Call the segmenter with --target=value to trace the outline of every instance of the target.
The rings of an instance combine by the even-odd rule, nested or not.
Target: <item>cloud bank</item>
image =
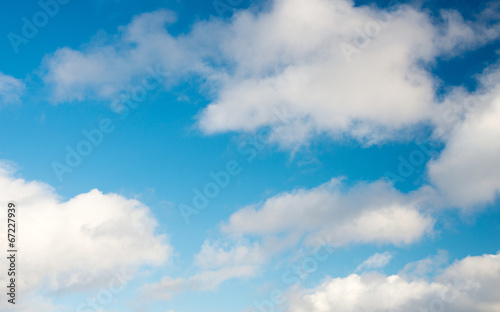
[[[500,281],[500,254],[468,257],[457,262],[445,269],[443,273],[437,276],[433,280],[417,279],[411,280],[398,275],[387,276],[377,273],[369,273],[361,275],[354,274],[344,278],[328,278],[320,285],[312,289],[302,289],[288,302],[290,306],[287,311],[292,312],[325,312],[334,310],[339,312],[350,311],[378,312],[387,311],[449,311],[466,312],[470,311],[487,312],[499,311],[500,303],[496,286]]]

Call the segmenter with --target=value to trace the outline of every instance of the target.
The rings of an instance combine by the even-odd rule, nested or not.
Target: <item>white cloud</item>
[[[451,265],[440,275],[430,282],[422,279],[409,280],[397,275],[386,276],[376,273],[371,273],[360,275],[354,274],[344,278],[328,278],[320,285],[313,289],[303,290],[293,296],[289,296],[289,312],[325,312],[334,310],[339,312],[348,311],[380,312],[385,311],[428,311],[443,311],[470,312],[468,311],[489,312],[499,311],[500,303],[497,286],[500,282],[500,254],[472,257],[468,257]]]
[[[271,137],[285,145],[303,143],[314,134],[325,133],[337,138],[347,135],[368,143],[377,142],[401,136],[405,131],[432,120],[435,103],[434,78],[421,66],[421,62],[429,64],[441,55],[452,55],[488,42],[498,37],[499,29],[494,20],[486,27],[480,22],[465,22],[457,12],[442,11],[442,23],[434,24],[427,12],[401,5],[398,10],[388,11],[366,6],[355,7],[351,1],[307,0],[274,0],[268,10],[255,13],[243,9],[227,22],[214,19],[195,23],[190,32],[175,37],[168,33],[168,25],[175,21],[173,14],[165,10],[139,15],[114,38],[95,41],[81,51],[63,48],[47,58],[45,82],[53,87],[55,101],[80,100],[91,96],[111,100],[124,90],[130,89],[148,73],[147,66],[161,67],[161,81],[167,85],[174,84],[191,75],[199,76],[206,84],[203,88],[214,101],[198,115],[200,128],[207,134],[231,131],[252,131],[271,125],[276,108],[286,108],[295,118]],[[348,54],[346,48],[356,52]]]
[[[434,89],[435,80],[418,63],[432,62],[439,54],[456,53],[498,36],[498,27],[487,28],[473,23],[465,23],[458,13],[450,11],[442,11],[444,21],[442,25],[432,24],[428,15],[407,6],[401,6],[397,12],[386,12],[375,8],[355,7],[351,1],[303,0],[274,0],[271,11],[253,15],[244,11],[233,21],[232,32],[224,47],[224,51],[233,66],[231,74],[222,83],[216,99],[200,115],[200,126],[207,133],[234,131],[252,131],[271,124],[273,109],[283,106],[297,118],[274,135],[274,139],[284,144],[300,143],[319,133],[326,133],[334,137],[350,136],[369,143],[395,138],[409,128],[431,120],[435,108]],[[342,49],[353,49],[354,53],[343,53]]]
[[[116,37],[100,36],[86,48],[81,51],[65,48],[59,49],[52,55],[44,60],[45,75],[44,80],[53,90],[52,101],[59,102],[81,100],[88,98],[115,100],[125,91],[134,92],[134,87],[141,86],[145,77],[148,85],[167,84],[179,80],[179,76],[194,70],[201,71],[202,64],[198,61],[197,50],[190,47],[190,42],[182,37],[173,38],[164,27],[175,22],[176,18],[173,12],[162,10],[138,15],[130,24],[125,27],[120,28],[120,32]]]
[[[4,205],[13,200],[17,206],[18,245],[20,258],[18,264],[22,271],[22,278],[19,286],[23,289],[38,289],[42,287],[47,290],[57,290],[91,286],[101,283],[103,276],[111,275],[113,271],[119,269],[132,270],[142,265],[161,265],[167,261],[172,251],[166,236],[155,232],[157,223],[146,206],[135,200],[125,198],[116,194],[104,194],[96,189],[64,201],[54,191],[49,185],[36,181],[28,181],[14,177],[14,170],[3,162],[0,167],[0,201]],[[6,214],[0,214],[0,223],[7,224]],[[6,241],[6,235],[4,231],[0,235],[2,241]],[[0,283],[5,284],[5,278]]]
[[[242,13],[234,22],[234,33],[226,48],[227,57],[235,64],[235,73],[224,82],[215,101],[202,112],[200,123],[202,129],[208,133],[231,131],[252,131],[260,127],[269,125],[273,108],[284,105],[297,119],[276,139],[286,142],[293,140],[287,133],[294,133],[299,138],[306,138],[317,133],[326,132],[334,136],[340,136],[344,133],[362,139],[377,141],[386,135],[395,136],[394,130],[414,125],[426,119],[432,107],[433,99],[432,80],[426,72],[414,65],[417,58],[430,60],[435,52],[431,44],[434,31],[426,16],[406,7],[396,14],[363,8],[354,8],[351,2],[315,0],[311,1],[292,0],[288,1],[275,1],[271,12],[253,16],[249,13]],[[341,48],[343,44],[353,45],[359,29],[364,31],[365,27],[379,34],[372,39],[367,37],[366,48],[359,49],[347,60]],[[375,18],[381,13],[386,13],[385,18],[390,22],[380,22]]]
[[[24,83],[22,81],[10,76],[4,74],[0,72],[0,106],[7,104],[18,103],[22,94],[23,94],[25,87]]]
[[[190,32],[177,36],[169,35],[168,26],[176,21],[174,13],[163,10],[138,15],[129,25],[121,27],[117,36],[98,38],[81,50],[63,48],[45,59],[45,82],[53,87],[55,101],[72,101],[90,97],[116,101],[125,90],[130,97],[143,83],[172,85],[187,77],[198,76],[207,83],[202,88],[207,91],[213,102],[198,114],[198,125],[207,133],[234,131],[252,132],[261,127],[271,126],[271,139],[286,145],[304,143],[315,134],[326,133],[336,138],[352,136],[368,144],[402,136],[411,136],[411,128],[425,123],[436,125],[436,136],[447,143],[441,157],[429,165],[430,181],[440,193],[445,205],[468,207],[493,202],[500,191],[500,147],[497,143],[500,122],[498,81],[499,71],[493,69],[481,79],[484,87],[472,95],[462,88],[454,88],[440,104],[435,98],[435,79],[420,64],[435,62],[438,56],[452,57],[498,38],[500,27],[490,4],[474,21],[466,21],[455,11],[441,11],[441,23],[433,22],[427,12],[406,5],[387,11],[371,7],[354,7],[352,2],[344,0],[275,0],[268,9],[260,12],[240,11],[229,21],[210,20],[195,23]],[[350,56],[351,62],[347,61],[340,47],[358,42],[357,52]],[[287,112],[288,121],[275,126],[276,110]],[[360,31],[377,33],[362,47]],[[482,104],[480,108],[470,109],[477,101]]]
[[[420,204],[427,196],[425,188],[417,192],[403,195],[386,182],[360,183],[350,188],[343,186],[341,179],[333,179],[327,183],[310,190],[301,189],[277,195],[260,204],[247,207],[232,214],[227,223],[222,225],[221,230],[225,236],[220,240],[204,242],[199,253],[194,258],[197,273],[187,277],[173,278],[167,275],[161,281],[144,286],[143,293],[156,298],[169,299],[173,294],[185,291],[200,291],[213,290],[227,280],[237,278],[250,278],[262,273],[262,269],[271,257],[299,244],[305,235],[306,249],[323,245],[341,246],[351,243],[369,243],[402,245],[413,243],[432,231],[434,222],[432,218],[421,211]],[[392,254],[375,254],[361,266],[369,268],[381,267],[389,262]]]
[[[300,235],[306,234],[306,242],[311,245],[321,245],[325,242],[335,246],[345,245],[350,243],[409,244],[419,239],[427,233],[432,231],[433,219],[421,211],[420,203],[427,197],[427,188],[406,195],[399,192],[386,182],[360,183],[346,190],[340,179],[332,179],[331,181],[313,189],[308,190],[302,189],[276,195],[259,204],[246,207],[232,214],[227,223],[222,225],[222,231],[227,234],[270,236],[279,234]]]
[[[449,129],[445,137],[446,145],[439,158],[429,164],[428,169],[431,182],[435,184],[446,201],[451,204],[462,207],[472,207],[482,204],[490,203],[497,198],[500,188],[500,145],[498,138],[500,134],[500,86],[499,82],[500,74],[499,66],[493,66],[479,79],[482,85],[476,93],[470,94],[459,90],[450,97],[447,109],[443,113],[442,128]]]
[[[384,267],[389,264],[393,256],[390,252],[387,251],[383,253],[376,253],[361,263],[356,270],[356,271],[360,271],[364,269],[375,269]]]

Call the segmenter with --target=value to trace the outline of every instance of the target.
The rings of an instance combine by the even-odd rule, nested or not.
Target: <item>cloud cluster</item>
[[[372,7],[355,7],[351,1],[304,0],[276,0],[270,11],[257,14],[242,12],[232,22],[230,40],[224,42],[223,51],[232,66],[230,75],[223,81],[217,97],[200,115],[200,126],[207,133],[234,131],[252,131],[270,124],[273,109],[282,105],[298,118],[275,137],[280,143],[287,144],[304,141],[314,135],[324,133],[336,138],[346,136],[356,138],[368,144],[398,137],[402,131],[430,121],[437,105],[435,97],[435,79],[422,64],[430,65],[439,56],[457,54],[497,38],[500,33],[498,24],[492,23],[488,27],[480,22],[465,22],[459,13],[452,11],[441,11],[441,22],[432,22],[427,13],[402,5],[388,11]]]
[[[215,241],[206,240],[194,260],[197,273],[187,277],[174,278],[167,276],[155,283],[144,286],[144,293],[156,298],[167,299],[178,292],[213,290],[228,279],[256,277],[272,257],[298,246],[304,237],[306,253],[312,248],[328,245],[338,247],[353,243],[365,243],[407,245],[415,242],[433,231],[434,219],[420,206],[433,194],[432,190],[425,188],[410,194],[404,194],[396,190],[387,182],[360,183],[351,187],[346,187],[341,179],[334,179],[313,189],[300,189],[276,195],[261,203],[243,208],[233,213],[227,222],[221,225],[222,238]],[[391,255],[387,253],[374,256],[359,268],[369,268],[380,267],[389,262]]]
[[[403,130],[430,122],[436,107],[434,79],[421,64],[431,64],[439,55],[448,55],[476,47],[497,38],[500,32],[497,24],[466,21],[455,11],[442,11],[441,22],[432,22],[427,13],[412,7],[402,5],[386,10],[365,6],[357,7],[350,1],[306,0],[274,0],[270,9],[254,13],[248,10],[239,11],[228,23],[216,20],[196,22],[189,33],[173,36],[168,31],[168,26],[175,21],[174,13],[163,10],[139,15],[115,37],[101,36],[81,51],[63,47],[45,59],[45,82],[53,88],[53,100],[57,102],[79,100],[89,97],[109,100],[128,88],[158,65],[166,75],[162,81],[167,85],[175,84],[190,75],[198,76],[206,83],[213,102],[198,115],[200,128],[207,134],[231,131],[253,131],[270,125],[274,110],[285,107],[296,118],[272,137],[283,145],[302,143],[315,134],[326,133],[334,137],[350,136],[366,143],[372,143],[398,137]]]
[[[397,275],[385,276],[378,273],[369,273],[361,275],[354,274],[344,278],[328,278],[320,285],[313,289],[303,289],[291,297],[290,303],[289,312],[325,312],[334,310],[339,312],[350,311],[376,312],[389,311],[393,312],[402,311],[449,311],[466,312],[470,311],[487,312],[499,311],[500,303],[496,286],[500,281],[500,254],[464,258],[445,269],[443,273],[437,276],[431,281],[420,279],[411,280]]]
[[[347,0],[276,0],[264,11],[243,10],[227,21],[213,20],[197,22],[188,33],[173,36],[167,29],[176,19],[172,12],[161,10],[137,16],[115,36],[101,36],[80,50],[61,48],[44,60],[44,81],[52,90],[53,102],[79,101],[87,98],[113,101],[125,93],[132,94],[139,82],[159,82],[167,88],[194,76],[200,79],[211,103],[197,115],[197,124],[204,133],[252,132],[271,125],[271,139],[285,146],[307,143],[313,136],[325,134],[336,139],[354,138],[367,145],[408,136],[416,128],[424,124],[435,126],[435,138],[446,143],[443,152],[428,164],[429,185],[405,195],[384,180],[347,186],[339,178],[314,188],[285,192],[234,212],[221,228],[225,240],[205,242],[194,262],[198,272],[186,277],[165,277],[158,282],[146,285],[143,290],[154,298],[169,298],[174,293],[185,290],[212,290],[228,279],[254,277],[273,254],[279,241],[285,246],[296,244],[303,238],[306,246],[343,246],[354,243],[409,245],[433,231],[434,220],[424,209],[429,202],[441,206],[473,207],[494,201],[500,192],[500,84],[498,67],[493,66],[479,78],[480,88],[472,94],[462,88],[453,88],[441,102],[436,97],[436,80],[427,69],[440,57],[453,57],[499,38],[499,18],[489,6],[476,21],[466,21],[456,11],[442,11],[436,20],[426,12],[404,4],[384,10],[376,7],[358,6]],[[16,179],[4,168],[0,175],[0,188],[6,190],[0,197],[4,202],[14,197],[27,213],[22,226],[28,230],[21,237],[29,259],[38,259],[21,264],[31,286],[46,283],[53,289],[89,284],[102,272],[119,266],[134,267],[143,264],[160,264],[167,260],[171,251],[165,237],[154,232],[155,222],[143,204],[114,194],[102,194],[97,189],[64,202],[45,184]],[[431,282],[408,273],[433,271],[425,260],[391,277],[374,273],[329,279],[316,288],[298,294],[289,311],[415,311],[439,299],[453,311],[497,311],[500,304],[491,291],[500,280],[498,254],[467,258],[451,266]],[[0,74],[0,101],[17,101],[24,85],[13,78]],[[359,270],[381,267],[390,261],[391,253],[373,255],[360,266]],[[276,110],[285,111],[290,115],[289,122],[273,127]],[[452,301],[441,297],[449,292],[461,294]],[[61,255],[54,263],[47,250]],[[258,243],[240,239],[245,236],[258,238]],[[480,103],[473,106],[458,103]]]
[[[141,14],[115,36],[101,36],[81,50],[62,48],[46,58],[44,80],[53,89],[53,100],[57,102],[79,100],[90,97],[111,100],[116,99],[124,90],[133,91],[138,80],[151,79],[169,86],[194,75],[202,79],[212,101],[198,114],[198,125],[206,134],[233,131],[253,132],[262,127],[271,126],[276,109],[286,110],[291,117],[287,123],[271,128],[270,139],[285,145],[306,143],[316,134],[326,133],[334,138],[353,137],[368,144],[410,135],[413,128],[423,124],[434,125],[447,145],[440,157],[429,165],[429,179],[442,196],[447,205],[469,207],[492,202],[500,189],[498,155],[500,151],[495,139],[498,135],[498,69],[492,69],[481,78],[482,89],[472,94],[461,88],[453,88],[439,104],[435,96],[437,80],[426,70],[439,57],[453,57],[497,39],[500,33],[500,24],[490,5],[473,21],[467,21],[456,11],[441,11],[438,19],[432,19],[427,12],[403,4],[387,9],[355,5],[349,0],[274,0],[268,9],[256,12],[241,10],[229,21],[212,20],[196,22],[189,32],[174,36],[168,32],[168,26],[175,22],[175,14],[165,10]],[[472,112],[456,108],[464,102],[467,108],[475,101],[484,104]]]

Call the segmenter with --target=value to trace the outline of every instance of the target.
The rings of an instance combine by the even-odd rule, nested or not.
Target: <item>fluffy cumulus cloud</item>
[[[447,202],[457,206],[468,208],[491,202],[496,199],[500,191],[500,143],[498,139],[500,135],[500,70],[498,65],[490,68],[480,77],[480,87],[473,95],[459,90],[450,98],[450,103],[442,114],[441,127],[437,130],[448,129],[450,131],[441,131],[445,136],[446,145],[439,158],[429,164],[428,170],[431,182],[438,188]]]
[[[276,139],[285,144],[306,139],[312,135],[325,132],[335,137],[347,135],[369,143],[396,137],[401,130],[429,121],[436,106],[434,96],[434,79],[420,64],[433,61],[438,55],[458,53],[498,37],[499,31],[498,25],[490,28],[476,23],[465,22],[458,12],[442,11],[442,23],[434,24],[427,14],[406,6],[400,6],[388,11],[365,7],[354,7],[352,2],[319,0],[310,1],[294,0],[276,0],[270,12],[254,15],[246,12],[239,15],[233,22],[233,33],[224,50],[234,66],[234,71],[223,84],[216,99],[200,114],[200,126],[208,133],[231,131],[251,131],[270,124],[274,107],[285,106],[295,116],[295,120],[275,134]]]
[[[23,94],[25,87],[24,83],[22,81],[15,78],[11,76],[6,75],[0,72],[0,106],[7,104],[18,103],[22,94]]]
[[[260,127],[271,126],[276,108],[285,107],[294,118],[275,132],[273,138],[283,144],[300,143],[318,133],[326,133],[334,137],[350,136],[368,144],[396,137],[407,130],[422,123],[432,122],[433,113],[437,106],[435,98],[435,80],[421,65],[434,61],[437,56],[457,53],[497,38],[500,28],[493,22],[487,27],[479,23],[465,22],[458,12],[443,10],[440,24],[433,23],[427,14],[407,6],[394,7],[388,11],[365,7],[354,7],[351,1],[307,0],[276,0],[270,11],[257,14],[243,12],[234,19],[227,43],[223,42],[223,50],[233,67],[227,78],[223,79],[216,98],[200,115],[200,126],[207,133],[231,131],[254,131]]]
[[[360,183],[350,188],[344,187],[340,179],[332,179],[331,181],[313,189],[301,189],[290,192],[279,194],[259,204],[246,207],[232,214],[227,223],[222,225],[222,231],[227,234],[236,235],[257,235],[265,237],[282,234],[295,235],[299,234],[306,235],[306,242],[311,245],[321,245],[325,243],[335,246],[339,246],[351,243],[389,243],[400,245],[412,243],[431,231],[433,226],[433,219],[421,210],[421,204],[431,193],[425,188],[411,194],[403,194],[394,189],[390,184],[380,181],[369,183]]]
[[[301,312],[354,311],[373,312],[424,311],[491,312],[498,311],[500,307],[500,299],[498,295],[497,286],[500,281],[500,254],[468,257],[457,262],[445,269],[442,273],[431,280],[421,279],[408,279],[399,275],[384,276],[378,273],[369,273],[361,275],[354,274],[344,278],[328,278],[320,285],[313,289],[303,289],[290,297],[288,312]]]
[[[166,10],[139,15],[115,37],[101,36],[82,50],[63,48],[47,58],[45,81],[54,88],[54,101],[79,100],[90,96],[112,100],[125,90],[132,96],[141,97],[145,90],[158,82],[170,85],[178,82],[188,75],[196,75],[206,81],[213,102],[198,115],[200,128],[206,133],[216,133],[229,131],[252,131],[271,125],[276,109],[286,108],[294,118],[271,137],[283,144],[302,143],[314,134],[326,133],[335,137],[350,136],[367,143],[375,142],[398,136],[401,131],[431,120],[435,106],[434,93],[434,79],[420,64],[431,63],[440,55],[449,55],[478,46],[496,38],[500,30],[495,20],[488,22],[488,27],[477,21],[466,21],[455,11],[443,11],[440,22],[433,22],[427,13],[408,6],[400,6],[386,10],[365,6],[355,7],[352,1],[308,0],[274,0],[269,9],[255,13],[248,10],[239,11],[227,22],[216,20],[196,22],[189,33],[173,36],[168,31],[168,25],[175,21],[174,15]]]
[[[234,73],[223,83],[216,100],[200,114],[200,126],[208,133],[231,131],[250,131],[269,125],[276,107],[285,106],[296,118],[277,134],[277,139],[285,143],[306,139],[315,133],[326,132],[336,136],[346,133],[361,139],[377,140],[386,135],[392,135],[394,130],[415,124],[427,118],[433,102],[433,90],[432,81],[427,73],[414,64],[417,59],[430,60],[436,52],[431,43],[433,39],[433,29],[426,16],[406,7],[395,14],[367,8],[354,8],[350,1],[323,1],[279,0],[274,2],[272,10],[258,15],[243,13],[233,21],[234,31],[224,50],[234,65]]]
[[[27,181],[16,177],[12,167],[2,161],[0,169],[0,201],[5,205],[14,198],[17,206],[18,236],[18,246],[21,256],[18,260],[23,276],[19,285],[24,291],[35,290],[41,287],[54,291],[64,289],[98,286],[109,281],[102,277],[111,276],[115,270],[133,270],[142,265],[161,265],[167,261],[172,251],[166,236],[156,233],[157,223],[146,206],[135,200],[128,199],[116,194],[104,194],[97,190],[81,194],[66,201],[62,200],[49,185],[36,181]],[[0,220],[3,224],[7,223],[6,214],[1,214]],[[6,241],[6,233],[1,233],[2,241]]]

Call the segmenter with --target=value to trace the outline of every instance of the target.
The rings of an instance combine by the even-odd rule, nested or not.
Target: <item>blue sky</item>
[[[0,194],[2,205],[14,200],[18,206],[20,267],[18,304],[13,308],[2,294],[1,311],[159,311],[166,312],[217,311],[421,311],[422,307],[435,311],[498,311],[500,304],[492,286],[500,282],[499,238],[500,136],[500,18],[498,1],[349,1],[345,0],[205,1],[55,1],[8,4],[1,21],[4,39],[0,41]],[[279,290],[281,300],[271,301]]]

